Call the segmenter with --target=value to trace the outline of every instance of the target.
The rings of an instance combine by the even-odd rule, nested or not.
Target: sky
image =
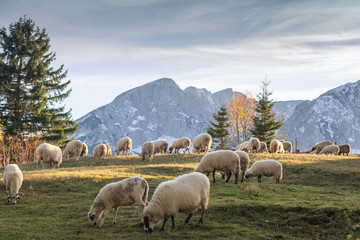
[[[275,100],[311,100],[331,89],[349,82],[360,81],[360,1],[356,0],[293,0],[198,0],[65,0],[59,1],[37,0],[0,0],[0,27],[7,27],[25,15],[33,20],[40,29],[45,28],[50,38],[51,51],[56,52],[57,59],[52,66],[58,68],[62,63],[68,71],[67,79],[71,80],[72,93],[64,102],[67,109],[72,109],[73,118],[77,119],[91,111],[110,102],[121,93],[154,80],[165,77],[174,79],[182,89],[191,86],[205,88],[213,93],[226,88],[231,88],[236,91],[257,93],[260,89],[261,83],[267,76]]]

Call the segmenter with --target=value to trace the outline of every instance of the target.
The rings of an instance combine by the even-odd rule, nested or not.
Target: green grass
[[[217,182],[211,185],[209,207],[202,226],[197,224],[201,210],[197,213],[188,225],[183,225],[186,215],[180,214],[175,217],[176,228],[171,230],[171,220],[163,233],[158,232],[162,224],[157,225],[153,234],[146,234],[140,222],[140,208],[136,205],[119,208],[117,225],[111,226],[112,212],[108,215],[102,228],[98,229],[90,225],[87,219],[87,213],[100,188],[109,183],[128,177],[137,175],[146,179],[150,185],[149,200],[158,184],[185,173],[191,172],[203,156],[197,155],[169,155],[155,156],[153,162],[141,161],[140,157],[109,157],[101,159],[90,157],[83,157],[77,162],[71,160],[63,163],[62,169],[37,169],[34,163],[19,165],[25,177],[21,191],[25,194],[17,205],[7,204],[5,193],[0,201],[0,239],[356,239],[360,239],[360,229],[352,230],[353,225],[360,224],[360,158],[356,156],[330,156],[283,154],[274,155],[268,154],[251,154],[251,160],[276,159],[283,163],[284,170],[281,184],[276,184],[274,179],[263,178],[263,182],[259,185],[256,178],[235,185],[233,177],[227,185],[217,173]],[[1,183],[1,190],[5,192],[5,186]],[[0,169],[0,178],[4,169]]]

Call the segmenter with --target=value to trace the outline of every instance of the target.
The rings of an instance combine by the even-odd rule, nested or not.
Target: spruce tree
[[[223,104],[218,112],[213,114],[213,115],[215,122],[209,120],[210,124],[208,127],[207,132],[207,133],[211,135],[213,139],[213,148],[217,149],[217,150],[221,149],[225,149],[228,144],[228,138],[229,134],[228,129],[230,124],[229,123],[229,119],[226,108]]]
[[[257,102],[256,113],[253,118],[254,123],[254,127],[251,131],[252,135],[260,140],[265,142],[269,145],[271,141],[275,138],[276,132],[279,129],[284,125],[281,119],[277,120],[275,118],[275,113],[271,113],[275,103],[270,97],[273,93],[268,89],[271,82],[266,80],[262,81],[262,85],[261,90],[257,96]]]
[[[61,101],[70,95],[71,89],[67,89],[71,81],[69,80],[61,81],[66,78],[67,72],[62,64],[57,70],[51,65],[56,59],[56,54],[50,51],[50,39],[45,30],[35,26],[34,21],[24,16],[17,22],[10,24],[8,31],[4,26],[0,31],[0,45],[1,49],[0,56],[0,82],[1,86],[0,95],[0,117],[5,135],[18,136],[18,137],[40,135],[43,140],[48,141],[62,145],[66,140],[67,136],[74,134],[77,130],[78,126],[71,118],[71,110],[66,112],[64,106],[61,106]]]

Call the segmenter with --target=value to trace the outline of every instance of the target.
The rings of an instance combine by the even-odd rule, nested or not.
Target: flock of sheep
[[[137,203],[142,207],[142,221],[146,231],[152,232],[156,224],[163,220],[162,232],[165,228],[166,223],[171,217],[173,229],[175,227],[174,218],[177,213],[189,213],[184,223],[188,223],[199,206],[203,209],[199,223],[202,223],[209,201],[210,182],[208,176],[213,173],[213,183],[215,183],[215,172],[219,171],[223,178],[227,177],[226,182],[234,175],[236,184],[241,173],[241,182],[246,178],[257,177],[260,184],[261,176],[274,177],[279,184],[283,176],[283,168],[281,163],[275,160],[265,160],[257,161],[249,168],[250,163],[249,152],[268,152],[266,144],[255,137],[237,146],[235,151],[227,150],[220,150],[208,152],[213,141],[209,134],[203,133],[193,139],[193,153],[204,153],[203,157],[192,173],[182,175],[172,180],[163,182],[155,189],[152,199],[148,202],[149,185],[145,179],[135,176],[116,182],[108,184],[101,189],[95,199],[88,213],[88,218],[91,224],[99,227],[103,225],[106,215],[114,208],[113,224],[115,224],[119,206],[131,205]],[[68,159],[71,155],[77,160],[82,156],[86,155],[88,151],[87,145],[77,139],[68,143],[63,152],[59,147],[46,143],[40,144],[35,153],[37,165],[41,162],[48,163],[55,168],[60,167],[63,159]],[[190,151],[191,140],[185,137],[174,140],[169,149],[166,141],[161,139],[143,144],[141,155],[143,161],[147,155],[150,162],[155,153],[179,153],[179,149],[184,149],[184,154]],[[22,172],[16,164],[8,164],[5,169],[3,179],[8,195],[8,202],[16,203],[20,198],[21,192],[19,192],[23,179]],[[330,141],[323,141],[314,145],[311,151],[317,154],[349,154],[351,146],[347,144],[339,146],[335,145]],[[284,142],[274,139],[270,144],[270,153],[277,153],[292,152],[292,146],[290,142]],[[129,155],[132,143],[130,138],[126,137],[119,140],[116,151],[118,155],[122,154]],[[111,155],[111,148],[106,144],[100,144],[95,147],[93,154],[98,157]]]

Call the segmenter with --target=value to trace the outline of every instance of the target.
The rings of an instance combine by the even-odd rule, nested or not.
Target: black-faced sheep
[[[44,163],[49,163],[51,168],[51,165],[54,165],[54,168],[57,168],[61,166],[62,160],[62,152],[60,148],[54,145],[49,144],[47,143],[43,143],[38,146],[35,153],[36,157],[37,167],[38,167],[41,160],[42,164],[42,168],[44,168]]]
[[[310,151],[311,152],[315,151],[317,155],[318,154],[319,154],[322,149],[326,146],[334,144],[330,141],[328,140],[324,140],[326,141],[319,142],[314,145]]]
[[[193,153],[200,153],[204,152],[206,154],[211,147],[212,142],[212,138],[211,135],[207,134],[206,132],[195,137],[193,141]]]
[[[108,156],[112,156],[112,152],[111,148],[109,144],[105,144],[106,146],[107,151],[106,155]]]
[[[121,152],[123,153],[121,154],[130,155],[130,153],[132,146],[132,142],[131,138],[127,137],[123,137],[125,138],[120,139],[117,144],[117,155],[120,155],[120,151]]]
[[[93,152],[93,156],[95,157],[99,157],[106,156],[107,154],[107,146],[104,144],[99,144],[94,148]]]
[[[108,184],[101,189],[95,199],[88,213],[89,221],[91,225],[96,226],[98,221],[101,216],[103,216],[97,227],[101,227],[103,224],[106,216],[113,207],[114,210],[114,214],[112,222],[114,226],[116,222],[117,213],[119,206],[128,206],[134,204],[135,202],[140,205],[143,209],[147,202],[149,188],[148,184],[146,180],[138,176],[134,176],[120,181]]]
[[[152,157],[154,154],[154,144],[151,142],[147,142],[142,145],[142,150],[140,156],[142,156],[142,160],[145,160],[146,155],[147,156],[149,157],[149,161],[152,161],[153,157]]]
[[[167,152],[168,146],[168,142],[166,140],[162,139],[159,139],[151,142],[154,144],[154,154],[158,153],[162,154]]]
[[[63,153],[63,157],[67,159],[65,160],[69,160],[70,155],[73,155],[76,160],[77,161],[78,161],[80,157],[83,150],[83,143],[79,140],[72,140],[74,141],[70,141],[66,146]]]
[[[260,147],[259,151],[260,153],[264,153],[264,152],[268,153],[268,151],[267,144],[264,142],[260,142]]]
[[[83,143],[83,147],[82,151],[80,155],[82,157],[87,155],[88,153],[88,148],[87,144]]]
[[[320,150],[319,154],[333,154],[337,155],[340,149],[339,150],[339,146],[335,145],[328,145],[324,147],[323,147],[321,151]]]
[[[197,210],[200,205],[202,209],[202,214],[199,223],[203,223],[203,218],[207,209],[210,195],[210,183],[208,178],[203,174],[194,172],[194,173],[185,174],[169,181],[162,182],[155,190],[151,200],[148,205],[144,209],[144,216],[143,220],[145,229],[150,233],[153,231],[155,225],[159,223],[162,219],[164,222],[160,231],[164,231],[167,220],[171,217],[172,221],[172,228],[175,228],[174,218],[177,213],[190,213],[184,223],[187,224],[193,215]]]
[[[235,184],[237,184],[240,171],[240,160],[239,156],[235,152],[228,150],[219,150],[217,151],[211,152],[204,155],[194,171],[196,172],[207,173],[207,177],[212,171],[213,177],[213,183],[215,183],[215,172],[218,171],[228,173],[228,177],[226,183],[228,182],[230,178],[232,172],[235,176]]]
[[[190,151],[189,149],[191,145],[191,141],[190,139],[186,137],[181,137],[183,138],[175,139],[173,142],[170,148],[169,149],[169,153],[172,153],[173,150],[175,150],[175,154],[180,152],[179,151],[179,150],[184,148],[184,154],[185,154],[187,150],[190,155]]]
[[[342,155],[340,154],[346,155],[344,154],[348,155],[349,155],[349,154],[351,150],[351,146],[348,144],[344,144],[339,146],[339,151],[338,155]]]
[[[284,141],[283,143],[282,141],[284,152],[292,153],[292,143],[288,141]]]
[[[281,180],[283,175],[283,168],[281,163],[275,160],[261,160],[263,161],[258,161],[254,162],[252,166],[246,171],[245,176],[247,178],[255,177],[256,175],[258,178],[258,182],[261,183],[261,176],[263,175],[267,177],[275,177],[276,181],[276,183],[280,183]]]
[[[3,176],[3,181],[6,187],[6,191],[8,195],[7,200],[10,204],[11,201],[14,205],[19,199],[20,201],[20,196],[21,192],[19,192],[20,189],[22,185],[23,179],[23,175],[21,171],[18,166],[18,165],[14,164],[10,164],[5,167],[5,168]]]
[[[270,153],[284,153],[284,150],[283,145],[279,140],[273,139],[270,144]]]

